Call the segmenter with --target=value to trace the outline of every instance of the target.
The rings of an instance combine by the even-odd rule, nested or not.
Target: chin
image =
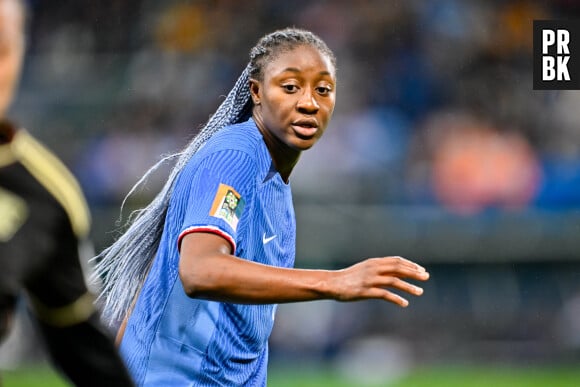
[[[308,150],[314,146],[316,144],[317,140],[299,140],[292,144],[292,148],[298,151],[304,151]]]

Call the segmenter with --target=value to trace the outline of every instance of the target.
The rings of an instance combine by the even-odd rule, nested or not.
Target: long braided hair
[[[130,191],[123,202],[122,208],[128,197],[147,180],[150,175],[166,162],[176,160],[165,185],[153,200],[144,208],[133,212],[128,218],[126,231],[110,246],[101,252],[95,259],[96,263],[93,280],[102,280],[103,284],[99,299],[103,304],[103,318],[111,325],[118,323],[130,309],[131,305],[147,275],[150,266],[156,256],[164,226],[164,222],[176,178],[195,153],[217,132],[226,126],[248,120],[252,113],[253,104],[250,94],[250,79],[263,80],[263,72],[266,65],[277,58],[281,53],[289,51],[298,46],[309,45],[316,48],[335,64],[336,60],[334,54],[319,37],[308,31],[295,28],[287,28],[264,35],[250,51],[250,61],[223,102],[198,133],[182,151],[163,158],[147,171]]]

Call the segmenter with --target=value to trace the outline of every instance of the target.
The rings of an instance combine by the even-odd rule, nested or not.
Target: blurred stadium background
[[[322,302],[280,306],[271,343],[272,367],[291,377],[321,368],[348,385],[385,384],[409,377],[424,367],[503,367],[529,370],[540,367],[575,367],[580,359],[580,94],[576,91],[532,91],[532,20],[578,18],[580,7],[572,0],[537,1],[527,0],[268,1],[38,0],[30,2],[33,13],[25,71],[12,115],[63,157],[84,186],[94,217],[93,237],[98,252],[114,239],[121,200],[140,176],[164,154],[178,150],[215,109],[246,64],[248,51],[262,34],[287,25],[309,28],[325,39],[337,55],[339,67],[338,101],[334,119],[321,143],[305,154],[292,179],[298,223],[298,267],[338,268],[369,256],[401,255],[423,263],[433,275],[423,294],[404,310],[380,302],[342,303]],[[161,185],[165,174],[159,172],[128,203],[133,209],[148,201]],[[476,386],[492,374],[484,371],[457,385]],[[574,386],[580,373],[567,384],[549,384]],[[529,379],[544,380],[534,373]]]

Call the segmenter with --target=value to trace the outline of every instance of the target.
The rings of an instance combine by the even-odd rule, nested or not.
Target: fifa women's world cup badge
[[[244,208],[245,202],[241,196],[236,190],[229,186],[224,184],[220,184],[215,197],[210,211],[210,215],[222,219],[232,227],[235,231]]]

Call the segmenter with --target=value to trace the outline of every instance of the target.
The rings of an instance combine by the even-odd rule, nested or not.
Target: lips
[[[315,135],[318,130],[318,123],[314,120],[301,120],[293,123],[292,126],[294,130],[299,137],[309,138]]]

